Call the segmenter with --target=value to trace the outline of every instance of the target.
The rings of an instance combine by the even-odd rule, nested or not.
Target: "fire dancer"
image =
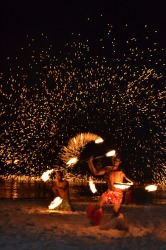
[[[103,205],[106,204],[112,203],[113,205],[113,212],[112,217],[118,217],[120,213],[120,209],[123,197],[123,192],[120,188],[115,188],[114,183],[122,183],[125,179],[131,183],[132,184],[134,183],[127,177],[126,176],[122,170],[118,170],[121,163],[122,162],[120,158],[116,156],[113,161],[113,166],[107,166],[103,168],[97,170],[93,163],[93,156],[91,156],[88,160],[87,162],[92,173],[92,174],[97,176],[100,175],[104,175],[106,181],[108,185],[108,190],[102,194],[98,201],[98,203],[94,208],[91,206],[87,208],[87,216],[91,219],[91,223],[94,225],[98,225],[100,222],[102,216],[103,210]]]
[[[52,189],[53,193],[57,196],[55,197],[60,197],[62,199],[62,203],[57,207],[56,206],[56,210],[71,211],[73,211],[73,208],[70,202],[69,187],[69,182],[67,180],[63,179],[63,174],[62,172],[58,170],[56,173],[56,179],[53,184]]]

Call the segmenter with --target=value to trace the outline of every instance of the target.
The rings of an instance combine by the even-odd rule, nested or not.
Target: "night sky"
[[[1,0],[0,12],[1,40],[1,54],[9,55],[22,46],[25,39],[25,35],[30,34],[38,35],[42,32],[47,33],[53,42],[59,43],[70,40],[71,32],[86,33],[87,27],[85,29],[85,23],[88,17],[92,18],[95,23],[96,17],[103,13],[103,19],[112,24],[121,24],[130,23],[133,27],[133,28],[138,30],[140,25],[145,24],[153,25],[160,30],[160,38],[166,43],[165,31],[166,19],[165,14],[164,1],[145,1],[141,4],[140,1],[125,1],[120,0],[114,1],[98,1],[94,0],[90,1],[67,1],[61,0],[57,1],[53,0],[43,1],[23,1],[19,0],[17,1]],[[96,25],[93,32],[96,32],[104,22],[100,20],[100,26]]]
[[[120,155],[125,159],[124,170],[135,180],[145,182],[166,184],[166,179],[164,146],[165,148],[164,133],[165,110],[164,103],[164,90],[166,62],[165,46],[166,42],[166,19],[164,1],[118,1],[73,1],[29,1],[25,2],[21,1],[2,1],[0,5],[0,67],[1,123],[1,160],[0,173],[5,175],[16,174],[41,175],[44,170],[60,165],[65,165],[58,157],[65,147],[69,147],[70,139],[85,133],[91,133],[104,138],[104,143],[100,153],[109,148],[115,148]],[[81,165],[75,171],[84,175],[87,166]],[[80,142],[76,140],[77,154],[81,151]],[[76,153],[74,148],[71,157]]]

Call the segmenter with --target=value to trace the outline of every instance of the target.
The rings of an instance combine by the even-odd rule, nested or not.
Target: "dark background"
[[[159,35],[163,44],[166,42],[166,37],[165,33],[166,27],[165,1],[132,1],[128,0],[124,1],[123,0],[103,1],[92,0],[86,1],[66,1],[62,0],[34,1],[23,1],[19,0],[17,1],[1,0],[0,7],[0,41],[1,49],[0,54],[5,56],[13,54],[18,49],[22,46],[24,39],[27,34],[40,34],[42,31],[48,34],[51,40],[57,43],[61,43],[68,40],[72,32],[76,32],[83,33],[85,30],[84,26],[87,19],[89,17],[95,20],[96,16],[104,15],[104,21],[108,19],[110,23],[115,24],[130,23],[135,29],[139,30],[139,26],[143,24],[153,25],[160,31]],[[97,24],[96,29],[101,28]]]
[[[64,44],[74,39],[78,42],[90,39],[93,54],[100,55],[101,51],[97,43],[104,32],[103,27],[107,22],[115,27],[117,38],[124,40],[122,25],[129,24],[129,35],[139,37],[142,49],[147,49],[146,43],[142,42],[146,35],[142,29],[143,25],[148,25],[149,32],[157,29],[157,41],[159,48],[165,47],[166,41],[166,24],[165,1],[124,1],[120,0],[112,1],[48,1],[7,1],[1,0],[0,5],[0,72],[5,72],[2,82],[3,88],[2,93],[4,109],[2,125],[3,134],[2,138],[5,143],[5,152],[1,166],[1,173],[21,173],[32,174],[36,173],[41,174],[47,167],[51,168],[55,163],[57,152],[62,146],[66,146],[69,139],[81,132],[92,132],[101,136],[112,142],[112,147],[116,146],[123,151],[128,163],[127,171],[138,179],[144,176],[144,180],[162,177],[162,183],[165,182],[165,171],[163,167],[164,157],[163,149],[164,139],[163,130],[164,112],[164,104],[162,99],[164,84],[163,79],[157,84],[153,78],[148,82],[141,84],[136,83],[132,90],[134,105],[128,105],[127,85],[121,83],[119,79],[121,72],[116,69],[116,65],[113,65],[117,78],[112,89],[107,89],[108,82],[98,90],[92,88],[88,78],[82,81],[82,93],[89,85],[89,94],[85,97],[79,96],[80,100],[73,105],[72,98],[62,96],[62,100],[59,106],[61,111],[54,112],[54,108],[59,100],[47,94],[54,89],[54,79],[49,79],[43,75],[43,81],[47,78],[47,83],[44,89],[36,74],[37,70],[36,66],[30,71],[28,67],[28,60],[24,58],[29,58],[28,49],[26,57],[19,57],[25,59],[13,60],[20,54],[20,50],[27,42],[27,35],[37,38],[43,33],[47,36],[50,43],[54,45],[57,50],[64,48]],[[11,146],[14,154],[17,149],[23,160],[29,156],[31,164],[27,166],[25,162],[13,168],[13,163],[4,167],[4,160]],[[21,97],[21,92],[25,84],[29,89],[29,107]],[[22,81],[22,74],[17,67],[19,64],[23,65],[25,72],[28,76],[26,83]],[[44,127],[37,123],[39,113],[48,119]],[[55,134],[55,138],[49,137],[52,124],[56,124],[58,128]],[[73,81],[68,92],[77,95],[77,85]],[[109,112],[113,94],[115,95],[118,104],[114,103],[113,111]],[[107,93],[107,103],[100,102],[100,93]],[[165,66],[160,65],[153,68],[162,72],[165,78]],[[64,59],[69,50],[64,50],[59,58],[66,63]],[[44,101],[40,95],[43,94],[48,101],[48,106],[43,105]],[[123,48],[119,45],[118,58],[124,53]],[[109,45],[105,40],[108,49],[104,51],[105,55],[110,54]],[[35,46],[40,50],[40,39],[36,40]],[[22,124],[24,119],[29,122],[26,128]],[[16,83],[13,90],[12,78],[16,78]],[[121,103],[121,97],[126,98],[126,103]],[[45,75],[41,64],[38,69]],[[134,87],[139,87],[141,91],[135,92]],[[31,115],[27,118],[22,109]],[[153,63],[148,62],[148,68],[153,67]],[[82,104],[84,100],[87,104],[85,110]],[[138,127],[138,119],[143,127]],[[21,139],[25,145],[21,148]],[[35,160],[31,156],[35,151]],[[37,112],[33,114],[34,105]],[[160,58],[160,54],[156,54],[156,58]],[[28,136],[28,142],[23,140]],[[62,106],[65,101],[66,109]],[[129,74],[127,81],[131,80]],[[37,93],[39,99],[35,99]],[[142,101],[142,107],[138,107]],[[60,84],[59,89],[64,87]],[[23,129],[25,135],[21,134]],[[106,77],[99,74],[99,77]],[[38,92],[38,85],[41,89]],[[153,44],[153,40],[148,41]],[[54,56],[54,50],[51,55]],[[131,71],[133,66],[131,62]],[[36,48],[36,56],[38,52]]]

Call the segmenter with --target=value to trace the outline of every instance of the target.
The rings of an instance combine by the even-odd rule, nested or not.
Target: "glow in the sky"
[[[76,34],[71,34],[71,40],[60,48],[49,44],[47,36],[43,34],[35,38],[27,37],[27,43],[20,49],[20,53],[15,59],[7,58],[5,63],[8,69],[0,74],[1,134],[1,174],[14,174],[41,175],[46,169],[59,164],[56,157],[61,148],[67,146],[69,140],[79,133],[91,132],[103,138],[109,138],[118,149],[123,152],[128,162],[127,170],[134,179],[151,180],[161,183],[166,183],[164,144],[164,108],[165,58],[165,50],[156,42],[158,33],[155,29],[146,25],[142,28],[142,36],[137,38],[136,30],[130,30],[127,24],[120,27],[103,24],[103,31],[88,39],[88,34],[83,36]],[[94,21],[88,18],[86,23],[90,25]]]

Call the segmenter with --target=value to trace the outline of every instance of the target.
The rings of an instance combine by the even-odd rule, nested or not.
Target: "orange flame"
[[[72,158],[65,164],[69,165],[73,164],[77,162],[77,158],[75,157],[73,158]]]
[[[92,193],[96,193],[97,191],[97,190],[94,183],[92,179],[90,179],[89,181],[90,191],[91,189]]]
[[[147,192],[156,191],[157,190],[157,186],[155,185],[147,185],[145,188],[145,190],[149,191]]]
[[[116,152],[115,150],[112,150],[106,153],[107,158],[108,157],[111,156],[114,156]]]
[[[96,144],[101,143],[104,141],[101,137],[100,137],[96,139],[95,142]]]
[[[48,207],[49,209],[53,209],[60,205],[62,201],[62,200],[59,196],[57,197],[52,201]]]
[[[41,177],[41,179],[45,182],[50,178],[50,174],[53,172],[53,168],[52,170],[48,170],[43,173]]]

